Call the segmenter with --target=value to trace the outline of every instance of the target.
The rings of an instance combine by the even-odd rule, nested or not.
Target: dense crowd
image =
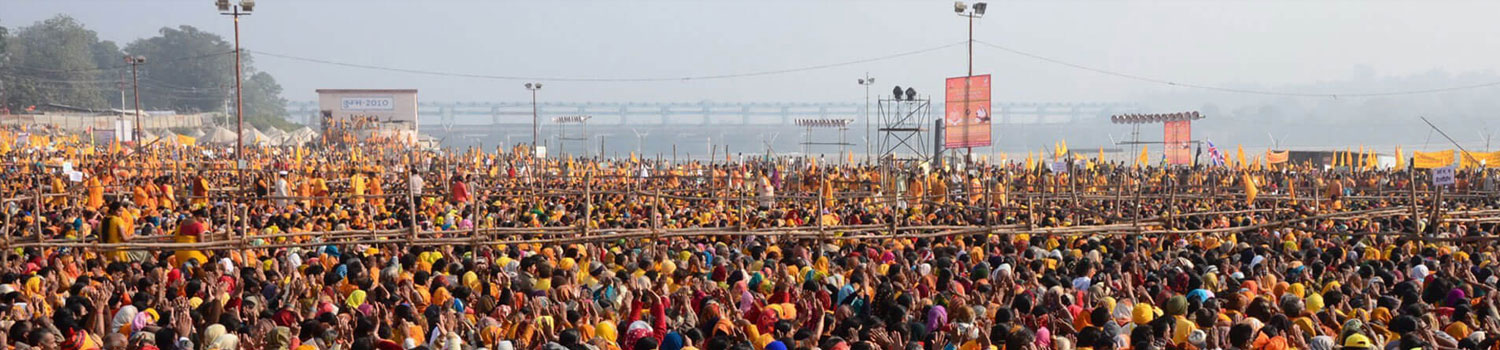
[[[5,242],[182,243],[172,248],[36,244],[7,250],[0,288],[0,342],[17,349],[199,350],[264,349],[721,350],[1282,349],[1498,349],[1497,285],[1495,171],[1465,171],[1437,206],[1425,175],[1400,169],[1323,169],[1287,164],[1271,167],[1162,167],[1088,161],[1063,174],[1016,164],[917,164],[889,169],[845,162],[743,156],[724,161],[670,162],[635,159],[535,159],[515,150],[445,152],[383,148],[254,148],[238,171],[224,149],[165,147],[108,149],[58,142],[53,147],[5,148]],[[486,228],[589,227],[595,236],[625,230],[827,228],[828,240],[735,234],[527,243],[425,245],[399,240],[327,245],[316,232],[412,228],[458,237]],[[876,238],[841,239],[862,224],[922,227]],[[193,249],[190,243],[252,237],[239,249]],[[1414,205],[1421,210],[1377,215],[1322,216]],[[1151,231],[1109,230],[1046,230],[1134,223]],[[944,235],[939,227],[1022,227]]]

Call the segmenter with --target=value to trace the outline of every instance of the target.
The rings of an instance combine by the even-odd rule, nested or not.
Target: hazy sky
[[[672,77],[742,73],[846,62],[963,42],[966,26],[947,1],[355,1],[260,0],[254,15],[243,19],[243,45],[250,50],[360,64],[490,75],[597,78]],[[1137,75],[1201,84],[1303,84],[1347,78],[1362,66],[1379,75],[1408,75],[1439,69],[1453,72],[1493,71],[1500,62],[1500,39],[1492,16],[1500,11],[1500,1],[1260,1],[995,1],[975,26],[975,38],[1074,63]],[[965,74],[965,49],[957,46],[918,55],[798,73],[721,80],[627,83],[547,81],[541,99],[559,101],[861,101],[865,93],[855,82],[865,71],[878,78],[874,92],[890,91],[890,85],[914,86],[923,93],[936,92],[945,77]],[[0,0],[0,24],[14,29],[57,14],[73,15],[105,39],[123,43],[155,34],[160,27],[186,24],[232,37],[231,19],[218,15],[211,1],[98,1]],[[324,65],[259,55],[256,66],[275,75],[291,100],[313,100],[316,88],[418,88],[425,101],[517,101],[529,99],[521,81],[426,76]],[[1119,101],[1181,88],[1134,81],[1051,64],[976,45],[975,74],[993,73],[995,101]]]

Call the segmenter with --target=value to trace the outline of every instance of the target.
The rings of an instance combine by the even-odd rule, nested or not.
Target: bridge
[[[558,153],[595,154],[625,153],[632,150],[642,153],[668,153],[677,145],[698,156],[709,154],[714,146],[733,145],[735,152],[757,152],[765,150],[800,152],[807,129],[795,126],[795,120],[828,118],[855,119],[845,135],[854,146],[843,149],[812,149],[816,153],[833,153],[847,151],[863,154],[866,141],[863,102],[764,102],[742,103],[706,101],[678,103],[602,102],[539,102],[536,106],[540,122],[541,143],[554,145]],[[418,118],[422,132],[443,140],[445,145],[458,146],[512,144],[531,141],[532,103],[528,102],[418,102]],[[1110,127],[1109,115],[1145,112],[1145,107],[1136,104],[1087,102],[1065,103],[996,102],[991,106],[995,112],[995,139],[999,147],[1021,147],[1054,133],[1074,133],[1104,130]],[[564,142],[562,125],[553,123],[553,116],[590,115],[586,142]],[[319,106],[313,101],[288,102],[290,120],[308,125],[318,125]],[[819,129],[815,138],[836,139],[839,131]],[[942,116],[942,103],[934,103],[931,116]],[[568,130],[569,138],[577,138],[576,130]]]
[[[549,123],[552,117],[570,115],[591,115],[590,125],[599,126],[647,126],[792,125],[798,118],[863,118],[865,105],[861,103],[832,102],[822,103],[787,102],[783,103],[732,103],[710,102],[683,103],[587,102],[542,102],[535,105],[543,123]],[[531,125],[533,112],[530,102],[420,102],[417,108],[422,129],[501,125]],[[1140,105],[1120,103],[1040,103],[1004,102],[993,105],[1000,124],[1059,124],[1095,121],[1108,122],[1109,115],[1141,111]],[[306,125],[315,125],[318,108],[316,101],[288,102],[288,111],[295,119],[303,117]],[[941,103],[934,103],[933,115],[943,115]]]

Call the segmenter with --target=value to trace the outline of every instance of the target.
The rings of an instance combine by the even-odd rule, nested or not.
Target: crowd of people
[[[0,283],[0,341],[14,349],[201,350],[265,349],[338,350],[673,350],[1360,349],[1498,349],[1500,276],[1494,237],[1500,219],[1493,170],[1460,171],[1457,183],[1438,201],[1425,174],[1401,169],[1326,169],[1290,164],[1262,167],[1165,167],[1091,161],[1060,173],[1016,164],[928,164],[885,167],[815,159],[759,157],[677,163],[636,159],[535,159],[522,150],[417,151],[394,146],[250,148],[239,170],[229,150],[188,147],[94,147],[53,140],[44,145],[5,147],[4,262]],[[481,230],[588,228],[588,240],[523,233],[480,244],[423,244],[399,238],[327,242],[324,232],[405,229],[461,238]],[[611,233],[636,230],[715,229],[712,234],[612,239]],[[775,229],[828,231],[818,238],[774,234]],[[226,239],[243,243],[230,250],[197,245]],[[953,227],[995,228],[946,234]]]

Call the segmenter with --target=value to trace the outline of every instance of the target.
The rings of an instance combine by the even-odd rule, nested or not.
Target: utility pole
[[[539,115],[537,105],[537,91],[542,88],[542,83],[525,83],[524,87],[531,92],[533,109],[533,130],[532,149],[533,155],[535,155],[539,137]]]
[[[967,11],[963,2],[955,2],[954,9],[959,16],[968,18],[968,39],[967,43],[968,51],[968,65],[967,74],[965,78],[965,85],[963,105],[964,111],[962,118],[966,119],[970,117],[973,112],[970,106],[970,90],[971,80],[973,76],[973,26],[975,18],[981,18],[985,13],[987,6],[986,2],[978,2],[974,3],[971,10]],[[966,149],[966,161],[972,151],[972,147],[969,143],[970,122],[964,121],[962,131]]]
[[[872,121],[869,114],[870,102],[869,93],[870,95],[870,87],[875,83],[875,79],[866,73],[864,78],[859,79],[857,82],[865,87],[865,96],[864,117],[866,128],[865,146],[866,150],[865,154],[867,162],[869,161],[872,153],[871,142],[874,140],[872,130]]]
[[[239,4],[231,6],[228,0],[217,0],[215,3],[221,15],[231,16],[234,22],[235,50],[235,76],[236,132],[237,136],[235,154],[237,175],[243,183],[244,177],[244,148],[243,135],[243,98],[242,83],[243,73],[240,43],[240,17],[250,15],[255,6],[254,0],[241,0]]]
[[[140,139],[141,135],[141,112],[139,100],[138,81],[138,65],[145,63],[146,59],[142,56],[126,56],[125,61],[131,65],[132,85],[132,89],[134,96],[135,119],[134,134],[131,138],[138,146],[141,145]]]

